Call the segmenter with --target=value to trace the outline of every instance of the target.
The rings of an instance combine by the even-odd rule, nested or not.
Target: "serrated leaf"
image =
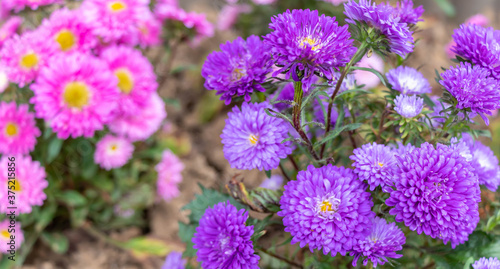
[[[230,200],[229,196],[221,193],[212,189],[207,189],[200,184],[200,188],[202,189],[202,193],[194,196],[196,197],[188,204],[181,209],[191,211],[189,218],[192,223],[196,223],[200,220],[204,213],[206,209],[218,203],[223,202]],[[238,206],[237,204],[230,201],[232,205]]]
[[[320,141],[313,146],[316,147],[317,147],[335,138],[339,135],[344,131],[351,131],[361,127],[362,124],[360,123],[351,123],[353,124],[348,124],[341,127],[342,128],[337,128],[333,130],[324,138]]]

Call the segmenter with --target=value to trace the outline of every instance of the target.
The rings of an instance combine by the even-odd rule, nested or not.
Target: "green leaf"
[[[196,250],[193,248],[194,244],[192,241],[193,236],[194,238],[194,234],[196,231],[196,226],[191,224],[186,224],[182,222],[179,222],[179,236],[182,242],[186,243],[186,249],[184,253],[184,257],[192,257],[196,256]]]
[[[447,16],[451,17],[455,16],[456,11],[455,10],[454,6],[447,0],[435,0],[436,3]]]
[[[78,208],[75,208],[71,210],[70,209],[71,221],[73,227],[80,227],[84,224],[86,219],[89,212],[89,209],[86,207],[82,207]]]
[[[55,215],[57,208],[57,204],[53,202],[48,202],[50,203],[46,203],[41,211],[38,219],[35,226],[35,230],[39,232],[43,231],[48,224],[51,223]]]
[[[335,138],[339,135],[344,131],[351,131],[361,127],[362,124],[360,123],[351,123],[353,124],[348,124],[339,128],[337,128],[332,131],[324,138],[320,141],[313,146],[316,147],[317,147]]]
[[[59,200],[72,207],[76,207],[85,205],[87,201],[85,197],[78,192],[73,190],[67,190],[63,192],[56,194],[56,199]]]
[[[120,243],[121,246],[131,251],[133,255],[139,258],[142,258],[150,256],[160,256],[158,257],[164,256],[169,252],[170,248],[165,242],[160,240],[146,237],[137,237],[123,243]]]
[[[202,193],[195,196],[195,198],[189,204],[185,205],[182,209],[191,211],[189,218],[191,222],[196,223],[200,220],[204,213],[206,209],[218,203],[223,202],[230,200],[229,196],[212,189],[207,189],[200,184],[200,188],[202,189]],[[234,205],[237,206],[238,203],[233,200],[230,202]],[[234,203],[231,202],[234,201]]]
[[[67,252],[69,245],[69,241],[66,236],[65,237],[62,233],[54,232],[55,233],[42,232],[41,236],[42,242],[43,242],[49,246],[53,251],[59,254],[63,254]]]
[[[55,137],[49,142],[48,146],[47,153],[46,163],[49,164],[58,156],[62,147],[64,140],[61,140],[56,137]]]
[[[271,177],[271,170],[265,170],[266,177],[269,178]]]

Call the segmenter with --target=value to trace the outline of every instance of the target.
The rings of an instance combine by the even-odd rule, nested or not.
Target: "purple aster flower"
[[[485,28],[479,25],[467,23],[469,24],[462,24],[459,28],[454,30],[453,39],[456,44],[451,49],[455,54],[472,62],[473,64],[481,66],[489,70],[490,74],[500,80],[500,31],[492,29],[491,27]]]
[[[181,252],[173,251],[166,257],[165,263],[163,264],[161,269],[185,269],[187,260],[183,259],[182,258],[182,254]]]
[[[459,141],[456,137],[452,137],[454,138],[451,138],[449,147],[454,150],[458,151],[460,155],[461,156],[469,162],[472,161],[473,155],[472,157],[471,151],[468,145],[465,141],[464,139],[460,140]],[[440,144],[437,145],[440,146]]]
[[[489,71],[486,69],[479,66],[473,66],[469,63],[461,63],[458,67],[452,67],[440,75],[444,79],[439,82],[456,100],[456,107],[459,109],[469,109],[473,112],[478,113],[488,125],[489,121],[485,114],[490,115],[492,110],[500,109],[500,85],[499,81],[489,76]]]
[[[426,78],[417,70],[413,68],[405,66],[399,66],[398,68],[390,70],[386,75],[388,81],[393,87],[393,89],[405,94],[411,95],[412,94],[417,94],[431,93],[432,90],[430,85]]]
[[[423,14],[425,10],[424,10],[423,6],[419,6],[414,9],[413,8],[413,1],[411,0],[401,0],[403,1],[397,3],[396,6],[395,11],[395,15],[400,18],[399,22],[404,23],[411,24],[415,24],[420,21],[424,20],[420,18]]]
[[[413,52],[413,42],[412,31],[409,30],[407,23],[401,22],[398,16],[394,16],[394,8],[384,3],[377,5],[369,0],[360,0],[359,3],[351,0],[347,3],[343,5],[345,9],[344,14],[348,17],[346,21],[352,24],[356,24],[356,22],[363,22],[370,26],[380,31],[387,39],[389,47],[389,51],[393,52],[404,58],[409,53]]]
[[[299,242],[301,249],[308,244],[312,253],[314,249],[322,249],[325,255],[330,252],[333,257],[338,253],[344,256],[355,246],[369,234],[371,225],[370,220],[376,215],[370,210],[373,205],[369,193],[365,191],[367,185],[357,179],[352,170],[329,164],[320,168],[309,165],[306,171],[298,171],[297,180],[288,182],[280,202],[281,211],[276,214],[283,217],[283,223],[286,231],[292,235],[292,244]]]
[[[209,90],[216,90],[217,94],[221,95],[220,99],[225,101],[226,105],[230,104],[233,96],[244,96],[245,101],[249,102],[252,99],[250,95],[254,90],[264,92],[265,90],[260,84],[266,80],[266,75],[272,70],[271,66],[272,64],[269,49],[257,36],[250,36],[246,41],[239,37],[232,42],[228,42],[220,45],[221,52],[212,52],[208,57],[202,68],[202,75],[206,80],[204,86]]]
[[[496,191],[500,184],[500,180],[497,174],[500,172],[499,161],[492,150],[487,146],[483,145],[479,140],[474,141],[472,137],[468,134],[466,132],[463,136],[462,140],[468,147],[472,155],[471,162],[472,167],[475,169],[475,174],[478,176],[479,184],[484,185],[491,191]]]
[[[487,257],[483,257],[473,263],[472,266],[475,269],[496,269],[500,268],[500,261],[495,257],[485,258]]]
[[[411,153],[416,147],[409,143],[406,145],[405,145],[401,142],[398,141],[397,144],[398,145],[397,148],[392,148],[392,152],[393,151],[395,155],[400,156],[404,155],[408,153]]]
[[[472,233],[479,221],[478,204],[481,200],[478,180],[473,168],[457,151],[446,147],[439,147],[435,149],[430,143],[425,143],[405,156],[397,156],[397,168],[394,172],[394,177],[398,179],[395,183],[395,188],[386,201],[387,206],[395,207],[390,210],[390,215],[395,215],[395,220],[403,223],[418,234],[423,232],[433,238],[440,238],[446,245],[450,240],[452,248],[468,240],[468,235]]]
[[[403,232],[401,230],[395,223],[387,223],[385,219],[376,217],[372,219],[372,226],[370,235],[356,245],[350,255],[354,256],[353,265],[356,266],[357,262],[360,257],[366,257],[363,261],[363,265],[366,266],[369,260],[373,263],[373,267],[376,268],[378,264],[383,265],[387,260],[387,258],[391,258],[396,259],[404,256],[395,252],[401,250],[402,250],[406,239]]]
[[[391,175],[391,171],[395,168],[396,162],[394,154],[390,147],[380,144],[374,143],[372,144],[365,144],[360,148],[354,149],[353,154],[349,157],[353,162],[352,166],[355,167],[354,172],[358,176],[360,180],[366,180],[368,183],[372,192],[376,187],[380,186],[384,189],[385,186],[392,186],[393,184]]]
[[[300,79],[297,74],[298,71],[304,72],[304,77],[308,77],[312,76],[314,72],[318,72],[321,76],[332,79],[334,71],[340,67],[346,65],[356,50],[352,45],[352,40],[347,26],[340,27],[334,17],[331,17],[323,15],[319,16],[317,10],[312,11],[308,9],[306,10],[299,10],[287,11],[272,18],[269,26],[273,31],[264,37],[264,42],[270,46],[276,65],[283,67],[274,73],[287,72],[287,77],[292,76],[295,81],[299,81]]]
[[[270,116],[266,113],[265,109],[270,107],[269,103],[265,102],[261,103],[243,103],[240,111],[239,107],[233,107],[232,112],[228,113],[228,118],[221,135],[224,155],[233,168],[245,170],[257,169],[262,170],[271,170],[277,168],[281,159],[287,157],[292,151],[289,141],[282,143],[284,139],[288,138],[288,132],[289,128],[288,123],[282,119]]]
[[[414,95],[412,96],[402,95],[398,95],[400,96],[397,96],[394,102],[395,102],[395,111],[400,115],[405,118],[411,118],[415,117],[420,114],[421,110],[422,112],[424,102],[423,98],[418,97]]]
[[[253,269],[258,269],[258,262],[260,257],[254,253],[253,245],[251,239],[252,234],[254,233],[253,226],[246,226],[245,223],[248,218],[248,213],[243,209],[239,210],[228,202],[221,202],[206,210],[200,221],[192,240],[194,244],[193,248],[197,250],[197,261],[201,262],[203,268],[208,269],[230,268]]]
[[[279,175],[273,175],[269,178],[266,178],[260,185],[260,186],[258,187],[265,188],[272,190],[277,190],[281,189],[284,180],[283,176]]]

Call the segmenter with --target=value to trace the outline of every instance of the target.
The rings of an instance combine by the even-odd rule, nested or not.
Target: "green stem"
[[[294,266],[300,268],[304,268],[303,266],[293,261],[291,261],[277,254],[273,253],[266,249],[261,247],[257,249],[266,254],[282,261],[292,266]]]
[[[369,45],[365,40],[360,46],[355,54],[348,64],[346,65],[337,82],[335,88],[334,92],[332,93],[327,112],[327,119],[326,126],[325,137],[327,136],[331,128],[331,116],[333,105],[335,98],[341,87],[343,81],[345,77],[349,72],[352,66],[360,60],[365,54],[368,49]],[[326,146],[326,142],[322,147],[320,152],[320,156],[322,159]]]
[[[293,120],[293,126],[303,140],[304,140],[309,151],[315,160],[319,160],[319,157],[315,151],[311,142],[301,126],[301,112],[302,102],[303,96],[302,81],[294,82],[294,95]]]

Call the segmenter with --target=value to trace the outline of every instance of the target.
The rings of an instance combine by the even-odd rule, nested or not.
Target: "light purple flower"
[[[132,156],[134,149],[133,144],[126,139],[121,137],[116,137],[110,134],[108,134],[101,139],[96,145],[96,149],[94,157],[95,162],[105,169],[108,170],[121,167],[129,161]]]
[[[281,211],[276,214],[283,217],[283,223],[285,227],[285,231],[290,233],[292,237],[292,244],[299,243],[301,248],[308,245],[311,252],[319,248],[326,256],[329,252],[333,257],[338,253],[344,256],[369,234],[371,225],[370,219],[376,215],[371,210],[373,203],[370,197],[370,193],[365,191],[366,184],[358,180],[353,170],[329,165],[319,168],[309,165],[306,171],[299,171],[297,179],[289,182],[284,186],[285,190],[280,201]]]
[[[381,144],[373,143],[364,145],[360,148],[354,149],[353,154],[349,157],[353,162],[352,166],[355,167],[354,172],[359,178],[359,180],[366,180],[368,183],[372,192],[376,187],[380,186],[384,191],[384,187],[393,185],[391,174],[392,170],[395,169],[396,161],[394,154],[390,147]]]
[[[386,74],[388,82],[393,86],[393,89],[408,95],[417,94],[431,93],[432,89],[429,83],[425,77],[417,70],[413,68],[405,66],[399,66],[398,68],[392,69]]]
[[[395,102],[395,106],[394,108],[396,112],[400,115],[405,118],[413,118],[420,114],[421,110],[422,112],[424,102],[423,98],[418,97],[414,95],[412,96],[402,95],[398,95],[400,96],[397,96],[394,102]]]
[[[271,170],[277,168],[281,159],[286,158],[292,151],[289,141],[282,143],[284,139],[288,138],[288,132],[289,124],[282,119],[268,115],[264,109],[271,107],[266,101],[262,103],[243,103],[241,109],[234,107],[232,112],[228,113],[228,118],[221,135],[223,147],[224,155],[233,168],[248,170],[252,169],[267,170]]]
[[[475,269],[496,269],[500,268],[500,262],[497,257],[491,257],[489,258],[483,257],[473,263],[472,266]]]

